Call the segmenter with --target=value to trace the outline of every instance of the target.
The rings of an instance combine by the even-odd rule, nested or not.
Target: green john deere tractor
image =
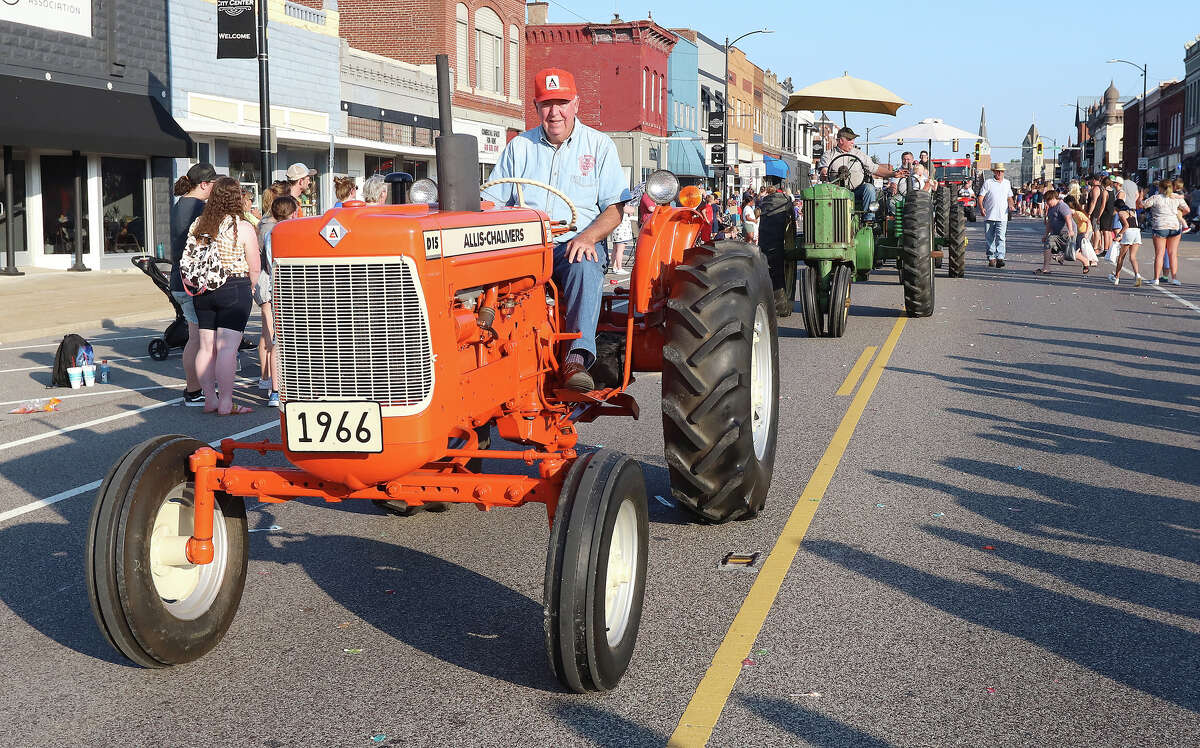
[[[934,267],[947,255],[951,277],[962,277],[965,260],[965,218],[959,205],[951,200],[944,211],[935,212],[935,193],[917,190],[910,179],[901,182],[901,193],[882,205],[868,206],[876,214],[874,222],[863,222],[863,210],[857,209],[853,191],[865,177],[860,161],[848,154],[837,157],[829,165],[830,182],[814,185],[803,191],[803,238],[796,241],[788,255],[788,265],[799,269],[797,281],[787,288],[799,288],[799,299],[806,331],[810,337],[841,337],[845,332],[851,300],[851,282],[865,281],[873,270],[894,259],[899,270],[906,313],[912,317],[925,317],[934,314]],[[946,230],[939,232],[938,219],[945,217]]]

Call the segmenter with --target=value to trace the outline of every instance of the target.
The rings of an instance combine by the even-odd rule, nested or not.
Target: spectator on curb
[[[1074,243],[1077,232],[1075,222],[1070,209],[1066,204],[1060,201],[1057,191],[1051,190],[1044,195],[1048,207],[1045,222],[1043,267],[1034,269],[1035,273],[1047,275],[1051,272],[1049,268],[1052,253],[1056,252],[1065,253],[1067,247]]]
[[[208,244],[215,248],[226,279],[218,288],[202,291],[193,298],[200,330],[201,343],[196,358],[196,366],[204,398],[205,412],[214,412],[220,415],[237,415],[251,413],[253,409],[233,403],[237,352],[251,311],[253,285],[257,282],[260,271],[260,253],[255,228],[241,218],[242,200],[241,187],[235,179],[223,176],[214,182],[210,198],[201,214],[189,228],[187,244]]]
[[[260,224],[260,263],[261,271],[254,287],[253,300],[259,306],[262,322],[259,346],[260,374],[259,389],[268,391],[268,407],[279,407],[278,381],[274,352],[275,340],[273,320],[271,273],[273,259],[268,238],[277,224],[294,216],[298,209],[298,202],[289,195],[281,195],[272,202],[269,224],[265,218]]]
[[[348,200],[354,200],[358,199],[358,186],[355,178],[351,176],[339,176],[333,178],[336,202],[333,207],[338,208],[343,207],[343,203]]]
[[[1011,184],[1005,177],[1005,165],[998,161],[992,167],[993,179],[985,180],[981,185],[977,196],[978,211],[984,220],[985,237],[987,248],[988,267],[1005,267],[1005,244],[1008,215],[1015,207]]]
[[[1157,183],[1159,193],[1140,200],[1137,207],[1146,209],[1149,213],[1148,225],[1152,232],[1155,253],[1153,278],[1149,285],[1159,285],[1163,270],[1164,258],[1169,262],[1171,276],[1169,281],[1174,285],[1182,285],[1178,278],[1178,261],[1177,252],[1181,234],[1180,223],[1180,213],[1186,214],[1188,210],[1183,198],[1174,193],[1174,183],[1170,180],[1163,180]]]
[[[757,245],[758,239],[758,216],[755,206],[755,197],[752,193],[745,200],[739,209],[743,224],[743,237],[746,242]]]
[[[364,202],[370,205],[382,205],[387,204],[388,186],[383,176],[376,174],[367,179],[363,187],[362,193]]]
[[[197,318],[192,296],[185,291],[180,273],[179,262],[186,244],[189,227],[202,213],[218,175],[210,163],[199,163],[194,165],[174,184],[174,194],[180,198],[170,209],[170,241],[172,266],[169,286],[172,296],[178,304],[188,327],[188,339],[183,352],[183,367],[185,376],[184,405],[192,407],[199,407],[205,404],[196,365],[196,359],[200,344],[200,336]]]
[[[312,178],[318,172],[302,163],[298,162],[289,166],[285,173],[288,182],[289,194],[298,201],[299,209],[296,217],[305,217],[306,213],[302,196],[310,189]]]
[[[1115,285],[1119,285],[1122,266],[1127,257],[1130,266],[1135,276],[1134,287],[1142,286],[1143,280],[1137,265],[1137,251],[1142,243],[1139,223],[1136,210],[1130,207],[1124,199],[1118,199],[1116,206],[1117,216],[1121,223],[1122,229],[1120,240],[1120,251],[1115,263],[1115,269],[1109,276],[1109,280]]]

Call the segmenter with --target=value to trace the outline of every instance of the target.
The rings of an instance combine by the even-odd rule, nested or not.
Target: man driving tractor
[[[601,293],[607,254],[605,240],[622,220],[622,193],[627,187],[615,143],[606,135],[577,120],[580,103],[573,74],[563,69],[550,68],[539,71],[534,78],[534,102],[542,124],[513,138],[504,149],[488,179],[524,178],[549,184],[568,196],[578,209],[578,225],[584,228],[558,236],[554,249],[554,281],[563,297],[566,332],[580,332],[581,338],[574,341],[560,373],[563,387],[583,393],[596,389],[588,370],[596,359],[595,333],[601,306]],[[547,213],[552,221],[570,221],[569,207],[544,189],[526,185],[523,190],[526,205]],[[516,205],[518,197],[515,183],[505,183],[488,188],[483,194],[498,205]]]
[[[864,176],[863,182],[853,190],[858,203],[864,211],[864,221],[873,221],[874,215],[869,206],[876,200],[876,192],[873,177],[887,178],[907,176],[908,172],[904,169],[896,170],[889,165],[877,164],[873,158],[853,145],[857,135],[850,127],[839,128],[835,148],[828,151],[823,155],[819,163],[820,172],[822,179],[828,179],[828,170],[835,158],[840,160],[833,166],[851,168],[847,158],[838,157],[849,156],[860,161]]]

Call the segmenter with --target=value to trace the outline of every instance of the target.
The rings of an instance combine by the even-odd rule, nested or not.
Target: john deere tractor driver
[[[874,213],[870,211],[871,204],[875,202],[876,192],[872,177],[889,178],[907,176],[908,172],[904,169],[896,170],[889,165],[879,165],[866,153],[855,147],[854,142],[858,136],[850,127],[844,127],[838,130],[836,146],[824,154],[819,163],[822,180],[829,180],[831,167],[835,176],[844,169],[851,173],[861,169],[863,179],[861,184],[853,190],[857,203],[864,212],[863,220],[868,222],[874,220]]]

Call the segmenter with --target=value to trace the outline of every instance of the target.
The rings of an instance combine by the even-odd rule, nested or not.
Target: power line
[[[587,23],[593,23],[590,19],[584,17],[561,3],[557,2],[554,0],[549,0],[550,3],[561,8],[571,14],[582,20]]]

